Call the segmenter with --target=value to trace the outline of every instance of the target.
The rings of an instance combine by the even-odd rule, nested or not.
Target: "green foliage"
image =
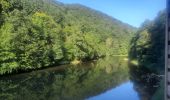
[[[164,42],[165,38],[165,12],[163,11],[161,12],[160,12],[154,21],[145,21],[141,27],[138,31],[136,35],[132,40],[131,43],[131,47],[129,55],[131,59],[137,59],[140,65],[144,65],[151,70],[155,71],[160,73],[164,71],[164,62],[165,44]]]
[[[138,91],[139,98],[142,100],[163,100],[164,96],[164,77],[162,75],[158,75],[158,74],[152,71],[146,67],[145,66],[130,64],[129,62],[129,72],[131,81],[133,82],[133,86],[136,91],[137,93]]]
[[[106,56],[117,55],[127,55],[128,49],[128,45],[133,34],[136,29],[104,14],[86,7],[79,5],[75,4],[71,5],[67,5],[57,2],[53,0],[1,0],[0,3],[0,52],[0,74],[10,73],[14,72],[31,70],[32,69],[36,69],[44,67],[53,66],[60,64],[64,62],[70,62],[74,60],[85,61],[95,59]]]
[[[23,100],[23,98],[26,100],[31,100],[29,99],[36,100],[83,100],[88,98],[102,93],[114,88],[127,81],[128,81],[129,78],[128,73],[129,75],[128,69],[127,62],[123,61],[123,58],[119,57],[109,58],[110,57],[102,59],[101,59],[96,62],[85,63],[83,64],[72,66],[74,65],[67,65],[66,64],[67,68],[60,69],[62,68],[52,68],[52,70],[34,71],[36,72],[27,73],[15,76],[8,77],[2,76],[4,77],[0,77],[0,99],[5,100]]]
[[[154,94],[152,98],[152,100],[164,100],[164,96],[165,92],[164,89],[165,91],[165,85],[164,87],[165,82],[164,84],[165,80],[163,79],[160,83],[160,88],[158,88],[156,92]]]

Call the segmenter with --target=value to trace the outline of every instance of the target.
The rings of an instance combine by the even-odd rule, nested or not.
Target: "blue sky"
[[[139,96],[136,91],[135,91],[133,87],[133,83],[129,81],[130,82],[127,82],[117,87],[107,91],[99,95],[92,97],[91,97],[86,100],[140,100]]]
[[[68,4],[76,3],[84,5],[91,8],[95,9],[113,17],[120,20],[133,26],[138,27],[142,24],[141,23],[147,19],[153,20],[156,16],[159,11],[165,9],[166,4],[166,0],[56,0],[65,3],[70,3]]]

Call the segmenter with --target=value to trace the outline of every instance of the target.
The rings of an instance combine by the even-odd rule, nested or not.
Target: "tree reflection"
[[[128,80],[129,79],[128,72],[128,68],[127,64],[123,59],[123,58],[116,57],[114,58],[107,58],[101,59],[97,61],[85,63],[78,65],[67,65],[67,68],[58,70],[55,70],[55,68],[51,70],[44,70],[36,72],[32,72],[27,74],[23,74],[12,76],[5,77],[5,76],[0,78],[0,99],[5,100],[59,100],[80,100],[93,96],[97,95],[104,92],[109,89],[115,87],[120,84]]]
[[[160,93],[156,95],[154,94],[158,92],[156,91],[159,91],[160,88],[162,88],[163,83],[160,84],[160,82],[162,79],[160,75],[157,75],[157,73],[154,73],[150,71],[145,67],[141,66],[137,66],[130,64],[129,63],[130,72],[129,70],[130,76],[131,81],[134,83],[134,88],[139,94],[141,100],[156,100],[152,98],[156,98],[154,96],[160,95],[161,96],[160,99],[157,100],[163,100],[163,96],[163,93]]]

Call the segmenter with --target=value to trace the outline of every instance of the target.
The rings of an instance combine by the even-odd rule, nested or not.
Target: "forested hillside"
[[[106,56],[115,55],[127,55],[128,53],[129,43],[134,33],[135,29],[129,25],[122,22],[106,15],[98,11],[85,7],[81,5],[75,4],[70,5],[51,0],[0,0],[0,74],[4,74],[21,71],[25,71],[44,67],[53,66],[65,63],[68,63],[75,60],[81,61],[85,61],[95,59]]]
[[[164,65],[165,41],[165,18],[165,11],[161,11],[155,19],[156,20],[150,21],[145,21],[142,26],[138,29],[138,31],[136,35],[132,40],[131,43],[131,47],[129,55],[132,61],[133,60],[137,60],[139,65],[141,66],[145,66],[151,70],[156,72],[160,73],[164,72]]]

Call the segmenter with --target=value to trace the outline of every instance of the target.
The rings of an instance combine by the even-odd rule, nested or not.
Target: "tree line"
[[[131,43],[131,47],[129,52],[129,56],[131,60],[137,60],[140,66],[144,66],[149,69],[153,71],[158,73],[162,73],[164,72],[165,50],[165,28],[166,16],[165,11],[161,11],[157,14],[159,15],[152,21],[146,20],[138,30],[135,36],[132,38]]]
[[[70,5],[61,3],[53,0],[0,0],[0,74],[16,73],[17,72],[38,69],[43,67],[54,66],[61,64],[69,63],[72,61],[86,61],[100,58],[101,57],[113,55],[128,55],[129,43],[136,29],[133,27],[109,16],[102,13],[81,5],[75,4]]]

